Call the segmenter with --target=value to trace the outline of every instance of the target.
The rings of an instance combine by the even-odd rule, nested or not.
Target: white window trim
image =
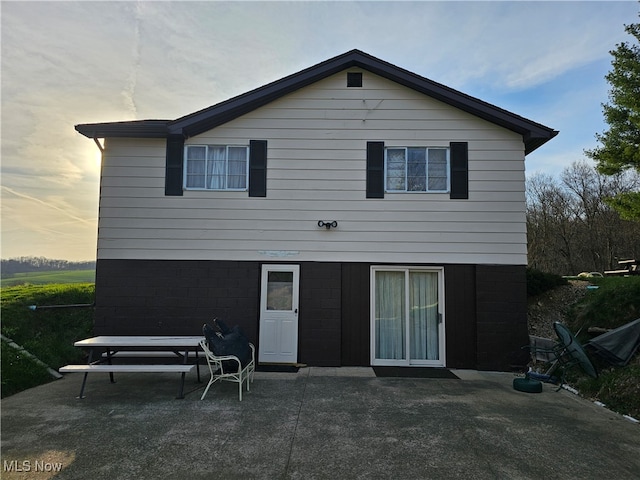
[[[222,144],[189,144],[184,146],[183,185],[184,191],[198,191],[237,192],[241,192],[248,191],[249,183],[249,159],[250,151],[248,145]],[[245,188],[222,188],[192,187],[187,187],[187,179],[188,163],[187,152],[189,147],[205,147],[206,149],[205,159],[208,159],[208,149],[211,147],[225,147],[225,153],[226,168],[227,174],[226,181],[228,184],[228,153],[230,148],[244,148],[246,151],[246,159]],[[206,178],[206,166],[205,168],[205,180]]]
[[[398,193],[419,194],[430,193],[435,194],[446,193],[450,193],[451,187],[450,160],[450,146],[430,146],[426,147],[422,146],[397,146],[385,145],[384,150],[384,191],[387,193]],[[428,150],[431,149],[446,150],[446,190],[429,190],[428,187],[429,180],[428,173],[428,161],[427,159],[426,178],[426,185],[427,189],[423,191],[417,191],[407,190],[408,183],[407,179],[408,161],[407,162],[409,148],[419,148],[427,150],[426,157],[428,160]],[[387,150],[405,150],[405,190],[391,190],[387,188]]]
[[[423,367],[446,367],[446,327],[444,277],[444,267],[430,266],[388,265],[372,265],[370,268],[370,361],[372,366],[400,366]],[[434,272],[438,274],[438,300],[439,312],[441,320],[439,324],[439,360],[412,360],[409,358],[401,360],[375,359],[375,350],[376,342],[375,333],[376,329],[375,320],[375,273],[378,271],[401,271],[405,272],[405,282],[408,282],[408,272]],[[410,333],[409,328],[406,328],[405,335],[405,344],[409,346],[409,337]],[[405,299],[406,303],[406,311],[409,311],[409,298],[408,294]],[[408,291],[408,285],[405,285],[406,291]]]

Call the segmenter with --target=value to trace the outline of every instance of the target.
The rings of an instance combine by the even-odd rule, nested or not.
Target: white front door
[[[299,273],[299,265],[262,265],[260,312],[259,349],[258,358],[259,363],[297,363],[298,327]]]

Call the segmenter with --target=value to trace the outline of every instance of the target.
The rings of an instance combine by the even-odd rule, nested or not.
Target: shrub
[[[550,273],[546,273],[532,268],[527,268],[526,274],[527,282],[527,295],[530,297],[538,295],[554,288],[558,286],[565,285],[568,283],[566,279],[558,275]]]
[[[595,278],[589,279],[599,287],[591,291],[571,309],[571,325],[575,330],[580,329],[585,330],[589,327],[599,327],[613,329],[632,321],[640,317],[640,276],[633,277],[615,277]]]

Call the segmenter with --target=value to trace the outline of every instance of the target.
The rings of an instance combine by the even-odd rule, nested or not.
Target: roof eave
[[[531,153],[549,141],[556,136],[559,132],[555,130],[551,130],[550,134],[536,136],[524,137],[525,151],[525,156]]]
[[[167,125],[171,122],[168,120],[144,120],[142,121],[118,122],[103,123],[81,124],[75,126],[75,130],[87,137],[92,139],[97,138],[110,138],[114,137],[135,138],[164,138],[168,136]]]

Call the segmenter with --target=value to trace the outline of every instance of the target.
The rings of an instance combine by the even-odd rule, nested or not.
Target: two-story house
[[[231,325],[239,324],[257,346],[259,362],[323,365],[406,365],[505,370],[522,361],[520,346],[527,344],[526,285],[525,156],[558,134],[554,130],[410,72],[355,49],[234,98],[175,120],[149,120],[77,125],[75,130],[96,141],[103,151],[98,229],[95,334],[199,334],[202,324],[217,316]]]

